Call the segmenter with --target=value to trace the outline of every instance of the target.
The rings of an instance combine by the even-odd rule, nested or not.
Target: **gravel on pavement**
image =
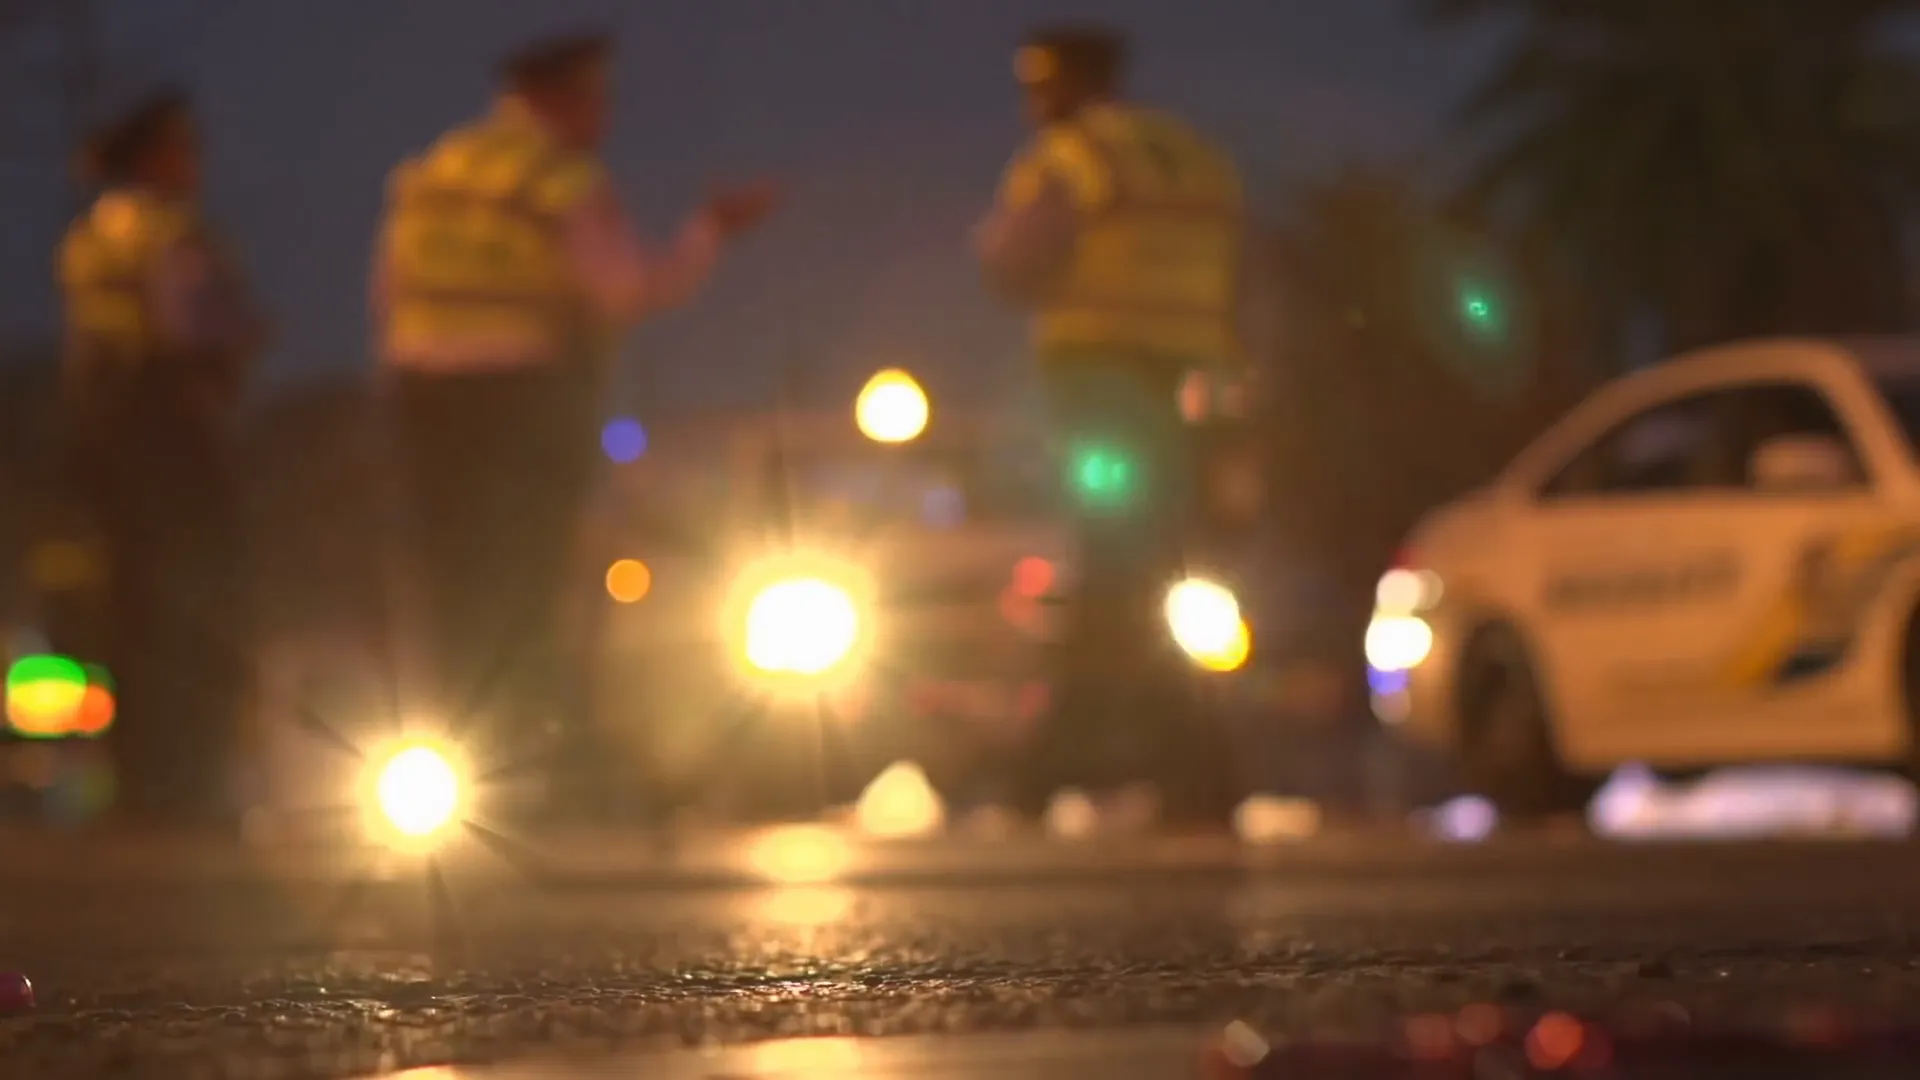
[[[1816,1003],[1877,1020],[1920,1022],[1920,863],[1906,845],[1752,845],[1688,848],[1518,844],[1317,860],[1309,851],[1211,871],[1193,865],[975,880],[925,871],[910,884],[693,885],[557,889],[490,874],[415,875],[354,887],[346,880],[199,877],[10,882],[0,908],[0,966],[32,977],[39,1007],[0,1021],[0,1057],[10,1078],[342,1078],[418,1066],[814,1036],[895,1035],[1219,1025],[1238,1018],[1269,1034],[1382,1040],[1409,1016],[1481,1003],[1613,1013],[1648,1011],[1704,1023],[1786,1024]]]

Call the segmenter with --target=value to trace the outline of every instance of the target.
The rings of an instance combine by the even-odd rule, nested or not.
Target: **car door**
[[[1687,685],[1716,657],[1717,640],[1725,636],[1726,601],[1735,593],[1745,538],[1736,513],[1741,479],[1733,390],[1719,388],[1686,390],[1640,405],[1575,453],[1537,492],[1526,528],[1529,623],[1538,661],[1552,686],[1562,752],[1571,762],[1596,766],[1658,753],[1674,717],[1684,710]]]
[[[1878,578],[1914,539],[1877,493],[1859,435],[1828,392],[1811,382],[1784,380],[1747,386],[1736,396],[1736,442],[1748,468],[1733,512],[1747,538],[1735,591],[1725,606],[1727,615],[1710,681],[1714,694],[1702,708],[1675,717],[1674,738],[1688,746],[1688,755],[1702,761],[1831,756],[1845,758],[1878,750],[1871,695],[1845,676],[1857,651],[1856,635],[1875,595]],[[1841,469],[1829,482],[1782,485],[1761,474],[1762,453],[1782,439],[1811,440],[1836,448]]]

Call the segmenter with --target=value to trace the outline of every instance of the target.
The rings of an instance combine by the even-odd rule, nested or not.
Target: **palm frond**
[[[1536,36],[1522,40],[1453,108],[1452,122],[1461,129],[1503,122],[1517,115],[1537,114],[1569,101],[1606,92],[1606,84],[1620,77],[1623,62],[1594,44],[1572,45],[1564,41]]]

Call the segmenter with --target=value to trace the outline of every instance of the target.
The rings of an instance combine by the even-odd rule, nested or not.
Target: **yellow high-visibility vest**
[[[390,305],[381,329],[383,355],[394,364],[437,354],[515,356],[553,360],[585,347],[595,330],[586,322],[576,282],[567,266],[560,228],[565,215],[606,180],[602,167],[589,156],[564,150],[519,108],[504,107],[492,117],[447,133],[422,156],[402,164],[390,178],[388,210],[379,241],[390,288]]]
[[[132,366],[151,358],[163,346],[151,300],[153,277],[163,253],[174,245],[195,235],[199,227],[194,213],[188,207],[137,189],[120,189],[103,193],[67,231],[58,254],[58,272],[70,355],[84,355],[90,363],[112,366]]]
[[[1194,363],[1239,362],[1243,357],[1237,326],[1239,271],[1245,235],[1242,182],[1231,160],[1181,121],[1166,114],[1132,107],[1102,106],[1087,110],[1073,121],[1048,127],[1009,169],[1001,197],[1014,204],[1035,197],[1048,180],[1064,185],[1080,215],[1077,243],[1062,279],[1033,320],[1039,349],[1118,348]]]

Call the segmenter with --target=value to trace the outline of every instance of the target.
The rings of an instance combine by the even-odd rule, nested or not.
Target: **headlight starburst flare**
[[[847,589],[817,576],[780,580],[762,588],[751,600],[746,611],[744,650],[747,662],[757,670],[772,674],[815,676],[825,674],[849,658],[857,646],[862,629],[858,604]]]
[[[455,820],[461,806],[463,784],[458,770],[445,754],[430,746],[415,744],[400,749],[389,756],[380,767],[375,786],[375,796],[381,817],[395,832],[410,840],[424,839],[438,833]]]

